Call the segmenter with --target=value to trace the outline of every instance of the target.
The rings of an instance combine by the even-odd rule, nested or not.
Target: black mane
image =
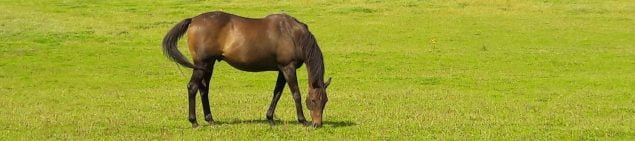
[[[323,88],[324,82],[323,83],[324,69],[323,56],[315,38],[312,33],[307,30],[307,32],[301,37],[299,42],[304,52],[305,60],[304,59],[306,66],[307,64],[307,69],[309,77],[310,85],[314,88]]]

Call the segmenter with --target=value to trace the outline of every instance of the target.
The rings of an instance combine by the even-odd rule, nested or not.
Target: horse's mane
[[[307,69],[309,77],[310,84],[315,88],[324,88],[323,75],[324,77],[324,69],[323,56],[315,38],[312,33],[308,31],[308,28],[307,31],[300,39],[299,44],[301,45],[303,52],[304,50],[305,64],[307,65]]]
[[[286,29],[286,32],[291,36],[295,46],[301,48],[302,52],[304,56],[304,63],[306,64],[309,77],[309,83],[311,87],[316,88],[324,88],[323,75],[324,77],[324,69],[323,56],[318,44],[313,34],[309,30],[307,25],[299,21],[295,18],[288,15],[282,14],[292,20],[287,22],[280,22],[284,25],[282,29]]]

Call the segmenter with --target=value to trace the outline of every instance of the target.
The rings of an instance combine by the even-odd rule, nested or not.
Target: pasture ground
[[[250,1],[234,0],[212,1],[178,0],[155,1],[145,0],[113,0],[109,1],[87,0],[0,0],[0,11],[0,140],[47,139],[63,140],[70,139],[283,139],[377,139],[498,140],[519,139],[556,140],[635,139],[635,3],[631,0],[432,0],[425,1],[407,0],[391,1],[369,0],[305,1]],[[212,10],[221,10],[249,17],[262,17],[272,13],[285,12],[307,23],[317,38],[326,58],[326,76],[334,79],[328,91],[330,100],[325,111],[325,127],[319,129],[307,128],[295,123],[295,110],[287,87],[284,92],[276,113],[279,125],[271,127],[265,122],[265,113],[270,101],[276,77],[276,72],[250,73],[238,71],[223,63],[218,63],[213,79],[210,98],[214,117],[221,124],[192,130],[187,120],[186,83],[191,73],[190,69],[178,68],[161,54],[161,41],[166,32],[179,20]],[[304,67],[298,71],[304,99],[306,95],[306,72]],[[199,124],[203,122],[198,98]],[[180,50],[188,55],[183,41]]]

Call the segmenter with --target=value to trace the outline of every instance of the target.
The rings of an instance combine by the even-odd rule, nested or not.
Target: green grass
[[[628,0],[457,0],[453,1],[437,0],[420,1],[412,0],[388,1],[370,0],[306,1],[176,1],[124,0],[120,1],[34,0],[30,1],[0,0],[0,13],[0,140],[134,139],[339,139],[363,139],[504,140],[635,140],[635,2]],[[325,56],[326,77],[334,77],[328,90],[329,100],[325,112],[326,127],[318,129],[303,127],[295,122],[295,110],[287,87],[275,113],[280,125],[271,127],[264,121],[276,77],[276,72],[250,73],[235,70],[225,63],[218,63],[213,79],[210,99],[215,119],[223,124],[193,130],[187,120],[186,86],[191,70],[177,67],[162,55],[160,44],[165,33],[180,20],[213,10],[221,10],[249,17],[262,17],[272,13],[285,12],[307,23],[318,39]],[[299,71],[302,94],[306,97],[306,70],[302,67]],[[199,99],[197,103],[199,123],[203,123]],[[188,54],[182,41],[181,50]]]

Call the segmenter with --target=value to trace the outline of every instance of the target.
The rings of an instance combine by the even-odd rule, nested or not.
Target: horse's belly
[[[278,63],[276,58],[277,54],[273,49],[275,49],[273,44],[264,42],[244,41],[234,41],[229,44],[223,48],[222,53],[223,60],[235,68],[239,69],[239,70],[255,72],[260,71],[278,71]]]
[[[251,60],[247,60],[236,58],[227,57],[223,57],[222,61],[223,60],[233,67],[240,70],[252,72],[269,71],[277,71],[278,69],[277,63],[276,63],[274,59],[269,59]]]

